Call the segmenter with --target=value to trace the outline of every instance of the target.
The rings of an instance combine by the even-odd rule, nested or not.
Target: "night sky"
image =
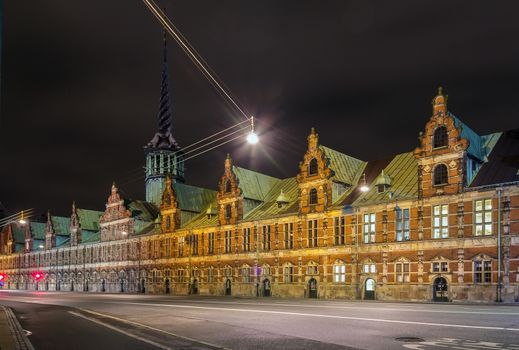
[[[519,127],[516,109],[519,105],[519,2],[515,1],[280,1],[183,1],[161,0],[159,5],[167,7],[167,14],[257,120],[262,143],[253,148],[239,141],[187,162],[186,183],[215,189],[228,151],[238,165],[279,177],[295,177],[306,146],[306,137],[312,125],[316,127],[322,144],[366,161],[414,149],[431,111],[431,102],[440,84],[449,96],[449,110],[481,134]],[[0,200],[10,213],[27,207],[69,216],[72,199],[84,208],[103,210],[113,180],[120,184],[125,196],[144,199],[143,171],[136,170],[144,165],[143,147],[156,131],[162,55],[162,28],[140,0],[6,0],[4,4],[0,146],[1,167]],[[168,44],[174,135],[181,146],[189,144],[235,123],[242,117],[232,111],[172,40]]]

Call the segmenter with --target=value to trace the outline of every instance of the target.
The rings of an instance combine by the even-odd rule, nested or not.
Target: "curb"
[[[13,312],[9,307],[1,306],[1,310],[4,312],[9,326],[9,330],[12,342],[11,348],[17,350],[34,350],[34,348],[20,324],[18,320]],[[9,350],[9,347],[5,348]],[[1,348],[4,349],[4,347]]]

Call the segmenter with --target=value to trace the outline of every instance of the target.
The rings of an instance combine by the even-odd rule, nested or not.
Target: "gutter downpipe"
[[[498,233],[497,241],[498,247],[497,251],[498,257],[498,273],[496,302],[501,302],[501,287],[502,289],[501,282],[501,189],[500,187],[497,191],[498,197],[498,224],[497,231],[498,229],[497,235]]]

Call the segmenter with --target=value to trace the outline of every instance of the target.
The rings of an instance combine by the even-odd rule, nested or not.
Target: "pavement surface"
[[[505,305],[418,304],[347,301],[260,299],[242,299],[227,297],[184,297],[120,294],[91,294],[64,292],[0,291],[0,304],[13,308],[23,328],[31,333],[29,338],[36,349],[147,349],[395,349],[469,349],[473,350],[504,349],[519,350],[519,305]]]

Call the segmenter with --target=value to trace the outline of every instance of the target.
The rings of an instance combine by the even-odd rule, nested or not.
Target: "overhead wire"
[[[224,98],[248,120],[252,116],[246,110],[246,109],[239,104],[228,88],[198,52],[187,40],[160,8],[156,4],[153,0],[142,0],[145,4],[166,30],[175,40],[193,63]]]

